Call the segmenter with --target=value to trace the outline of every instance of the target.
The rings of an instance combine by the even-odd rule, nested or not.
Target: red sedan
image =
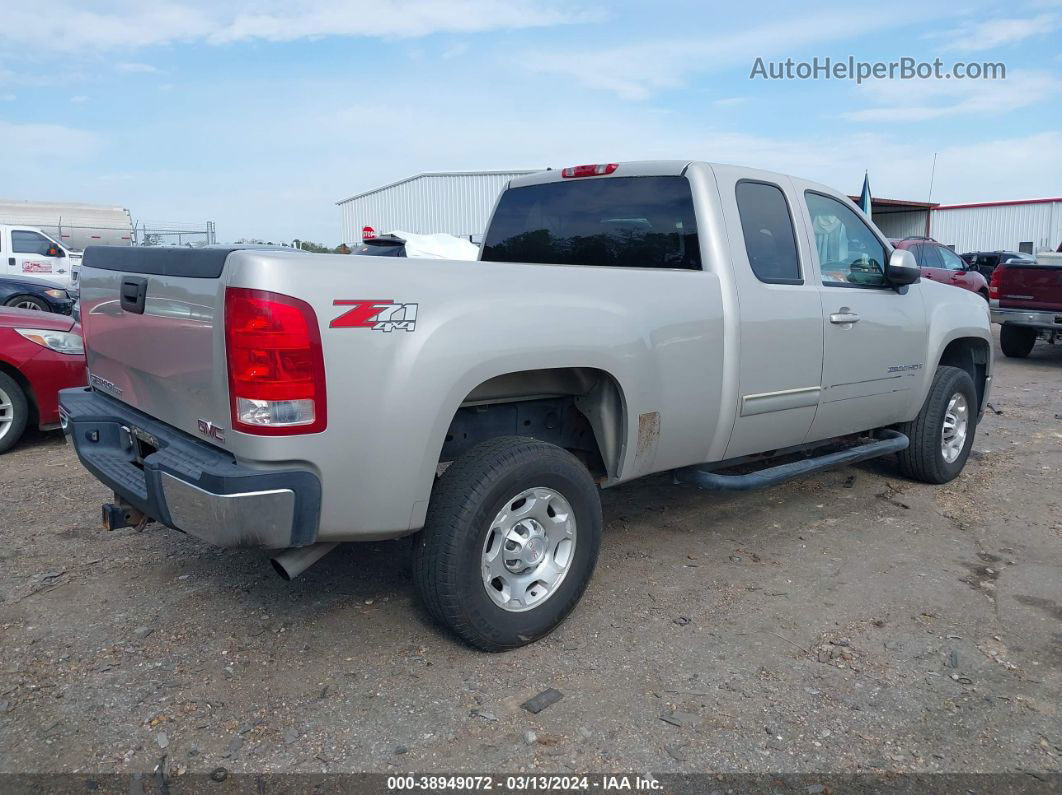
[[[0,308],[0,453],[7,452],[19,439],[30,423],[45,431],[59,427],[58,391],[65,388],[86,385],[86,367],[80,327],[70,316],[18,309]]]
[[[917,236],[891,241],[897,249],[907,249],[911,251],[922,271],[923,278],[963,288],[979,294],[988,302],[989,298],[988,283],[984,276],[979,273],[975,267],[967,263],[949,248],[928,237]]]

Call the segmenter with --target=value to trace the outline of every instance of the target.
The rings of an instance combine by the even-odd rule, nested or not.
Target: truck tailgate
[[[200,419],[227,418],[227,372],[224,360],[224,334],[219,322],[224,296],[224,285],[220,278],[230,249],[201,249],[102,247],[87,248],[81,274],[81,311],[90,386],[176,428],[195,434]]]
[[[996,268],[1000,272],[999,287],[999,307],[1006,309],[1021,309],[1062,312],[1062,266],[1051,264],[1025,264],[1017,265],[1009,263]]]

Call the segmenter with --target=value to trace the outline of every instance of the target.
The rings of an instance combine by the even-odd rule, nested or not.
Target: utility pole
[[[929,186],[929,192],[927,198],[927,204],[932,204],[932,194],[935,177],[935,170],[938,153],[934,152],[931,170],[931,174]],[[931,224],[931,216],[932,208],[927,206],[926,211],[926,217],[925,236],[930,238]]]

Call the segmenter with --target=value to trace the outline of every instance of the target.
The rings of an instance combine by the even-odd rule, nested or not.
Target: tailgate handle
[[[144,314],[147,285],[147,279],[140,277],[127,277],[122,278],[120,289],[120,305],[123,310],[131,313]]]

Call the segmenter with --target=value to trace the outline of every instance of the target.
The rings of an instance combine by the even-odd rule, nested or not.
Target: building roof
[[[1056,203],[1062,203],[1062,197],[1056,197],[1052,198],[1041,198],[1021,200],[1013,200],[993,201],[945,205],[941,205],[937,208],[942,210],[951,209],[980,208],[986,207],[1009,206],[1031,204]]]
[[[423,172],[346,198],[335,202],[339,205],[376,193],[425,177],[448,177],[471,176],[494,176],[514,174],[524,175],[534,173],[545,169],[510,169],[506,170],[470,171],[442,172]]]
[[[871,196],[872,208],[888,208],[896,211],[934,209],[940,206],[936,203],[882,198]],[[849,198],[858,205],[861,197],[854,195],[849,195]]]

